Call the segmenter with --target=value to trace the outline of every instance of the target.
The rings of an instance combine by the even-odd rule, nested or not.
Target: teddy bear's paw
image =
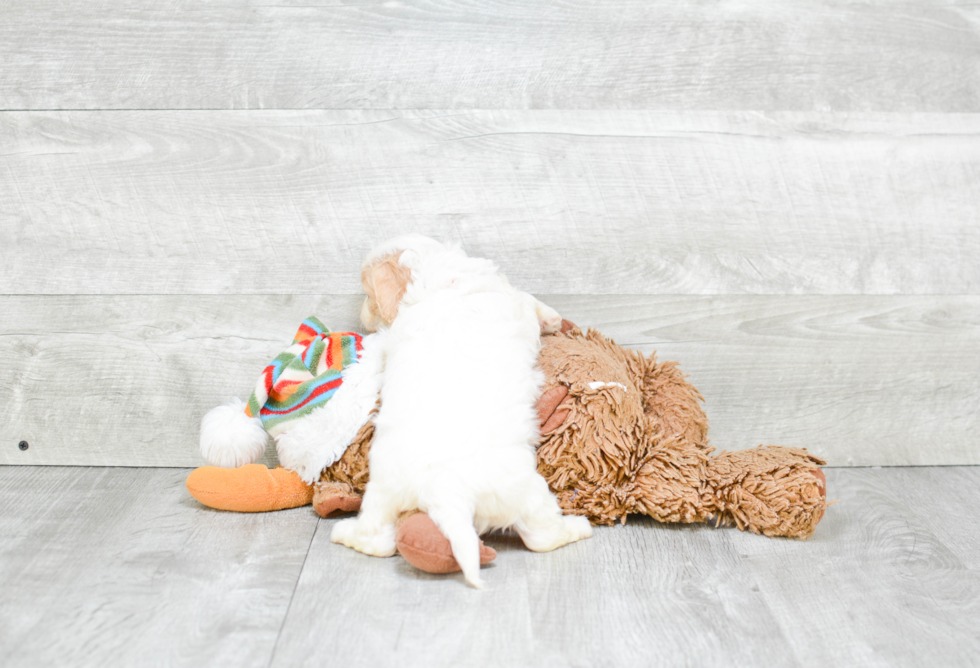
[[[408,516],[399,523],[396,535],[398,552],[412,565],[425,572],[435,574],[444,574],[462,571],[453,554],[451,544],[427,513],[418,512]],[[484,565],[494,560],[498,554],[494,549],[485,545],[481,540],[479,544],[480,566]]]
[[[360,508],[362,499],[349,484],[337,482],[319,482],[315,484],[313,499],[313,505],[316,512],[323,518],[328,518],[343,513],[357,512]]]
[[[379,557],[390,557],[396,554],[395,527],[383,527],[377,531],[364,531],[357,518],[353,518],[339,521],[335,524],[331,534],[331,541],[348,547],[364,554]]]

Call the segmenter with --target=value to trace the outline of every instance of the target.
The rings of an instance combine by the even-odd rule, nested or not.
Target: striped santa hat
[[[263,454],[270,435],[274,437],[290,429],[296,422],[327,402],[341,385],[343,370],[358,361],[362,348],[362,336],[356,333],[332,333],[318,318],[310,316],[300,326],[291,345],[264,368],[247,403],[236,399],[209,412],[202,421],[201,452],[211,465],[231,468],[254,462]]]
[[[274,359],[263,371],[244,409],[248,417],[259,417],[265,430],[273,437],[289,429],[295,420],[302,418],[330,399],[342,383],[342,371],[348,366],[358,361],[362,345],[362,337],[355,333],[331,333],[321,321],[312,316],[303,321],[290,347]]]

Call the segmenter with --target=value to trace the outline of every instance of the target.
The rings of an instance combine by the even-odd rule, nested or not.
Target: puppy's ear
[[[384,258],[369,268],[365,283],[370,282],[370,288],[377,306],[377,310],[383,320],[389,324],[397,317],[398,306],[404,294],[411,279],[411,269],[400,264],[399,260],[401,252]]]

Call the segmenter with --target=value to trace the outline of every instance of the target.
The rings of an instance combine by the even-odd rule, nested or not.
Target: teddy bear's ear
[[[378,313],[385,322],[390,324],[397,315],[399,304],[411,279],[411,269],[402,265],[399,261],[402,252],[386,256],[368,268],[364,277],[365,289],[369,297],[373,298]]]

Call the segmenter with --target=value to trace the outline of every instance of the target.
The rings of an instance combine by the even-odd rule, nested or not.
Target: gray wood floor
[[[400,559],[372,559],[328,542],[332,520],[319,520],[309,507],[255,516],[202,508],[184,490],[185,469],[34,467],[0,467],[0,666],[325,666],[524,666],[692,666],[975,665],[980,648],[980,556],[980,467],[828,469],[829,495],[838,500],[810,541],[771,540],[726,529],[664,525],[639,519],[624,526],[598,528],[593,539],[548,554],[532,554],[511,536],[490,537],[500,556],[485,574],[490,590],[472,591],[456,576],[431,576],[417,572]]]

